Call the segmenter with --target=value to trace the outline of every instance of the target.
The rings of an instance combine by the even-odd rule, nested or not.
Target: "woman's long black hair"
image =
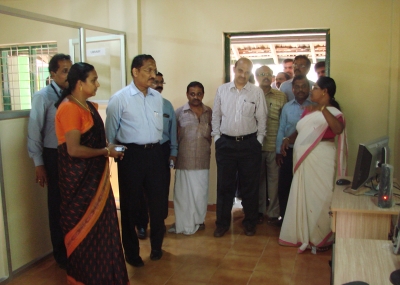
[[[78,81],[80,80],[84,82],[87,78],[89,75],[90,71],[94,70],[94,66],[84,62],[79,62],[74,64],[73,64],[70,69],[67,77],[68,85],[69,83],[68,88],[64,89],[60,98],[55,104],[55,107],[58,108],[58,107],[65,98],[66,96],[70,95],[75,88]]]
[[[328,94],[330,97],[330,104],[339,110],[341,110],[340,107],[339,103],[336,101],[334,96],[336,92],[336,85],[334,80],[330,77],[325,77],[323,76],[318,79],[316,83],[321,89],[327,89]]]

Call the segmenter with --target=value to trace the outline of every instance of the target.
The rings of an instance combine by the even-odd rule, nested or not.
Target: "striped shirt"
[[[216,96],[214,101],[212,121],[212,135],[216,141],[222,133],[229,136],[243,136],[257,132],[257,138],[261,144],[266,132],[267,109],[263,92],[260,88],[248,82],[241,90],[238,90],[233,81],[220,86],[217,90]]]
[[[275,152],[276,146],[276,139],[279,127],[279,121],[281,113],[283,107],[287,102],[287,98],[286,94],[280,91],[271,88],[269,92],[265,94],[265,98],[267,106],[268,111],[267,128],[267,133],[264,139],[262,150],[265,151],[271,151]]]

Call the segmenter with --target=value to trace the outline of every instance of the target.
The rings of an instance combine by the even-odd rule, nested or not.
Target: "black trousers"
[[[215,144],[216,151],[217,171],[217,218],[216,223],[217,227],[229,228],[231,221],[232,202],[234,198],[236,190],[236,172],[240,181],[240,192],[242,199],[242,204],[245,216],[242,223],[246,226],[255,226],[257,221],[258,211],[258,195],[261,158],[261,145],[257,140],[256,135],[242,141],[237,141],[221,136]]]
[[[287,155],[283,158],[283,163],[279,171],[278,194],[279,203],[280,209],[280,215],[283,219],[285,214],[289,195],[292,181],[293,177],[293,148],[288,148],[286,151]]]
[[[43,148],[43,154],[44,166],[47,174],[48,184],[47,186],[48,190],[48,203],[49,223],[52,246],[53,246],[53,254],[55,259],[57,263],[62,265],[66,265],[67,259],[66,250],[64,242],[64,235],[60,223],[61,214],[60,213],[61,195],[60,190],[58,184],[58,153],[57,149],[47,148]]]
[[[162,160],[165,162],[163,170],[166,172],[166,183],[165,188],[166,202],[164,216],[165,220],[168,216],[168,203],[170,184],[171,175],[169,166],[170,148],[170,142],[168,141],[161,145],[163,156]],[[142,228],[147,229],[149,221],[147,201],[145,196],[144,194],[141,198],[140,208],[138,212],[137,227],[138,228]]]
[[[165,171],[162,171],[164,164],[162,159],[162,150],[159,144],[150,149],[139,148],[133,144],[127,144],[121,143],[127,146],[123,160],[118,160],[118,173],[120,200],[122,235],[122,240],[126,256],[130,259],[136,258],[139,254],[139,243],[135,227],[137,223],[138,212],[141,208],[142,195],[147,200],[150,217],[150,236],[151,248],[154,250],[161,250],[164,234],[165,196],[165,184],[166,178]]]

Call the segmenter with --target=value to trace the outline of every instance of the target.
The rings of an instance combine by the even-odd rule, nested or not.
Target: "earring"
[[[82,91],[82,86],[80,86],[80,91]]]
[[[325,93],[323,92],[322,96],[325,96]]]

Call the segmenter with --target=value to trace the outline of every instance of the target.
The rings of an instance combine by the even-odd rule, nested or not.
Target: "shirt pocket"
[[[277,104],[271,103],[270,104],[268,110],[268,119],[277,120],[279,120],[281,112],[281,110],[282,106]]]
[[[242,116],[249,117],[253,117],[255,113],[255,102],[247,101],[243,101],[241,112]]]

